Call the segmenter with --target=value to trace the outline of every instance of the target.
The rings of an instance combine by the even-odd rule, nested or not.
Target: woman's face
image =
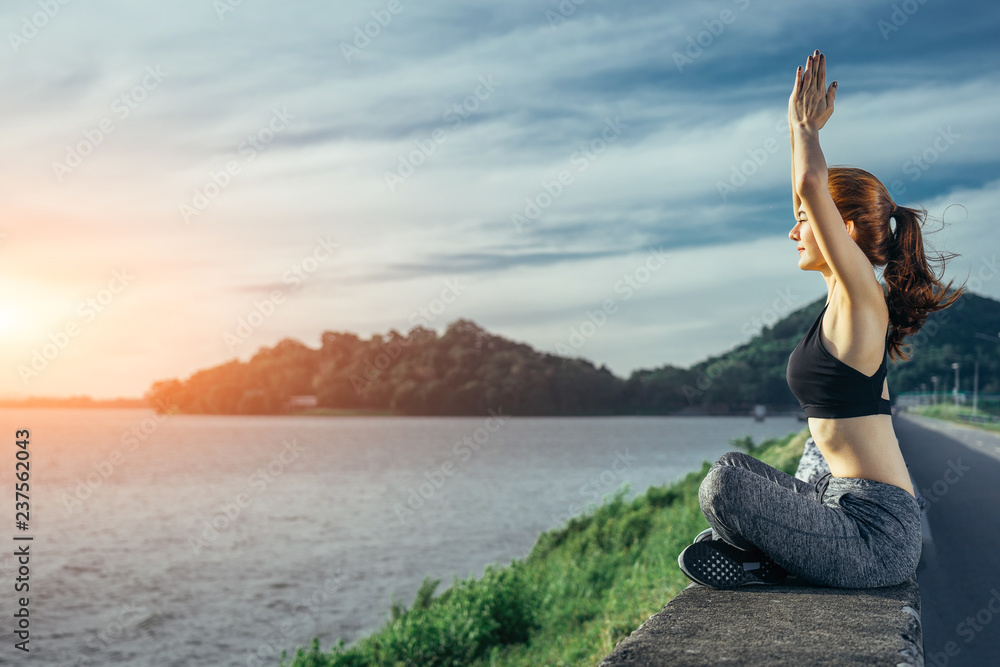
[[[797,221],[794,227],[789,231],[789,238],[796,241],[799,255],[798,262],[799,268],[803,270],[820,270],[827,265],[813,234],[811,226],[804,208],[800,208],[797,214]]]

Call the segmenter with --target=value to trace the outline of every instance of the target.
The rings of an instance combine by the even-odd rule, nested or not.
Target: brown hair
[[[949,298],[945,299],[953,281],[944,287],[931,269],[925,253],[921,230],[928,214],[926,210],[897,206],[882,183],[870,173],[858,167],[828,167],[828,182],[831,195],[843,219],[854,221],[854,239],[873,266],[884,266],[883,276],[886,288],[886,299],[890,320],[889,347],[891,359],[908,360],[910,352],[903,353],[902,340],[919,331],[929,314],[950,307],[965,291],[964,287],[953,292]],[[954,253],[939,254],[934,262],[942,264],[958,255]],[[895,228],[890,223],[890,219],[895,219]],[[935,287],[940,288],[938,293],[933,292]]]

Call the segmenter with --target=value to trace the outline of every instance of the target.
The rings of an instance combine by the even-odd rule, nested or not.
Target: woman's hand
[[[816,130],[821,129],[833,113],[837,82],[833,82],[827,90],[825,56],[817,49],[808,59],[804,72],[801,66],[797,68],[794,87],[789,100],[789,129],[801,124]]]

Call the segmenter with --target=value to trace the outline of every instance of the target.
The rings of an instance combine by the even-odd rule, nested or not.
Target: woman
[[[825,57],[817,49],[798,70],[789,103],[794,208],[797,221],[788,236],[798,244],[800,269],[821,272],[828,286],[828,300],[816,321],[788,358],[787,383],[809,418],[810,439],[806,451],[816,463],[816,447],[829,468],[814,485],[778,470],[742,452],[727,452],[712,465],[698,492],[701,508],[710,525],[677,559],[683,572],[697,583],[718,588],[779,583],[790,573],[818,586],[864,588],[901,584],[915,573],[922,547],[920,508],[893,430],[886,375],[888,355],[905,360],[901,347],[904,338],[917,332],[929,313],[951,306],[965,288],[944,299],[946,291],[930,270],[923,249],[921,211],[895,205],[884,186],[868,172],[852,168],[827,168],[817,134],[832,114],[837,82],[826,88]],[[872,267],[882,266],[888,294],[884,294]]]

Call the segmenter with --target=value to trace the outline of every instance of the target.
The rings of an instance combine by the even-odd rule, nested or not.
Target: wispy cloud
[[[891,3],[847,2],[801,11],[799,3],[728,0],[705,4],[587,1],[557,22],[560,3],[510,2],[481,7],[450,0],[429,4],[403,1],[387,20],[387,2],[235,5],[220,17],[211,4],[189,0],[156,7],[101,0],[66,4],[28,39],[36,2],[17,2],[0,9],[3,110],[4,241],[0,246],[1,321],[0,393],[28,392],[15,371],[120,266],[135,267],[136,281],[30,387],[31,393],[139,394],[155,379],[183,375],[231,357],[222,338],[321,236],[336,239],[341,249],[257,331],[239,355],[291,335],[315,346],[323,329],[370,333],[410,329],[412,313],[440,293],[442,281],[459,275],[469,288],[432,326],[439,329],[459,317],[470,317],[493,331],[550,351],[654,247],[671,257],[580,353],[620,374],[665,363],[689,364],[748,338],[743,326],[785,289],[802,295],[802,305],[823,294],[822,280],[798,270],[788,231],[792,225],[787,131],[782,125],[794,70],[814,47],[827,53],[831,77],[840,81],[836,112],[821,137],[828,162],[860,166],[879,176],[902,203],[925,205],[939,216],[948,204],[963,204],[969,215],[930,238],[963,256],[948,271],[961,280],[980,254],[1000,251],[991,223],[998,196],[996,35],[1000,7],[925,4],[902,20]],[[179,208],[207,189],[234,160],[239,168],[199,214],[186,223]],[[250,159],[240,146],[265,129],[276,108],[295,117]],[[52,164],[91,148],[61,181]],[[402,162],[416,167],[394,191],[385,180]],[[149,67],[169,73],[154,89],[140,90]],[[521,230],[511,221],[534,201],[539,213]],[[624,125],[612,142],[601,134],[609,120]],[[1000,285],[987,282],[981,293],[1000,297]],[[114,131],[94,134],[107,118]],[[484,77],[499,84],[483,95]]]

